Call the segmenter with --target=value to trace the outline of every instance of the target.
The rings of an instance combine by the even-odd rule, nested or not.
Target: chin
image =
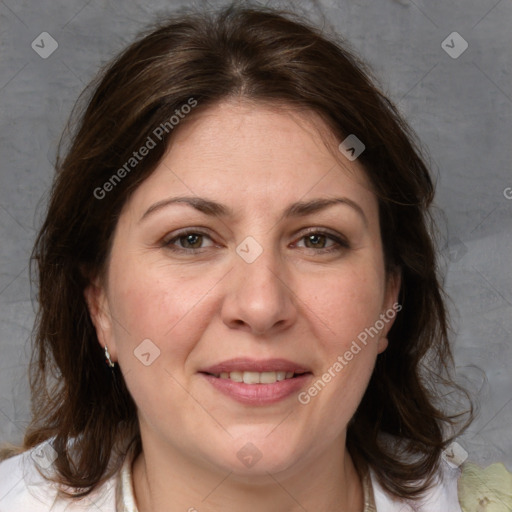
[[[301,456],[301,451],[293,439],[280,437],[269,437],[268,433],[273,429],[265,428],[255,433],[253,427],[251,435],[247,435],[241,436],[233,440],[226,449],[229,458],[224,458],[227,470],[232,472],[240,476],[251,475],[252,477],[260,475],[268,478],[268,473],[272,474],[281,472],[289,469],[297,463]]]

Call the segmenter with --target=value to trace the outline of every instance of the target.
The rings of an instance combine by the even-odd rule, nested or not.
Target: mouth
[[[233,359],[199,371],[209,384],[216,390],[240,403],[251,405],[268,405],[283,400],[300,391],[309,381],[312,372],[304,366],[284,359],[275,359],[262,361],[246,359]]]
[[[220,379],[228,379],[234,382],[252,385],[259,384],[272,384],[286,380],[293,379],[311,372],[300,371],[296,372],[292,371],[269,371],[261,372],[237,370],[229,372],[221,372],[217,373],[199,372]]]

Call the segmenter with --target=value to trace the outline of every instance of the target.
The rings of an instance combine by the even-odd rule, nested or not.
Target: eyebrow
[[[308,215],[338,204],[347,205],[357,212],[364,222],[365,226],[368,226],[368,220],[362,208],[357,203],[350,199],[345,197],[338,197],[340,198],[318,199],[314,199],[309,201],[297,202],[289,206],[282,215],[282,218],[285,218],[297,216],[299,217]]]
[[[282,213],[281,220],[292,217],[303,217],[321,211],[338,204],[347,205],[357,212],[364,222],[365,226],[368,226],[368,220],[363,210],[357,203],[350,199],[345,197],[336,197],[338,198],[320,199],[314,199],[307,201],[300,201],[292,204]],[[169,198],[158,202],[149,207],[138,222],[141,222],[152,214],[170,205],[184,203],[207,215],[217,217],[224,217],[233,215],[232,210],[224,205],[214,201],[199,197],[189,196]]]
[[[173,197],[158,202],[149,207],[147,211],[143,215],[139,221],[139,223],[152,214],[172,204],[181,203],[187,204],[199,211],[208,215],[218,217],[224,217],[232,214],[232,212],[229,208],[214,201],[199,197],[189,196],[185,196],[181,197]]]

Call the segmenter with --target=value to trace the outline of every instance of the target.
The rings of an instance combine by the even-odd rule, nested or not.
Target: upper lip
[[[200,372],[214,374],[219,374],[223,372],[229,373],[233,371],[247,371],[260,372],[283,371],[287,372],[302,373],[311,372],[308,368],[298,363],[284,359],[274,359],[258,360],[246,358],[237,358],[231,359],[200,370]]]

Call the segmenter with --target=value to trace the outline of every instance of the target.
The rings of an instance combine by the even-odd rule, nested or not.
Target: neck
[[[182,453],[167,446],[165,451],[149,442],[143,442],[143,451],[135,460],[133,466],[133,486],[139,512],[201,512],[205,510],[259,512],[263,510],[279,510],[285,512],[303,512],[307,510],[322,510],[328,512],[363,511],[364,501],[361,481],[343,442],[314,457],[302,458],[290,469],[274,474],[267,472],[249,476],[243,476],[211,466],[206,466],[204,461],[194,461]]]

